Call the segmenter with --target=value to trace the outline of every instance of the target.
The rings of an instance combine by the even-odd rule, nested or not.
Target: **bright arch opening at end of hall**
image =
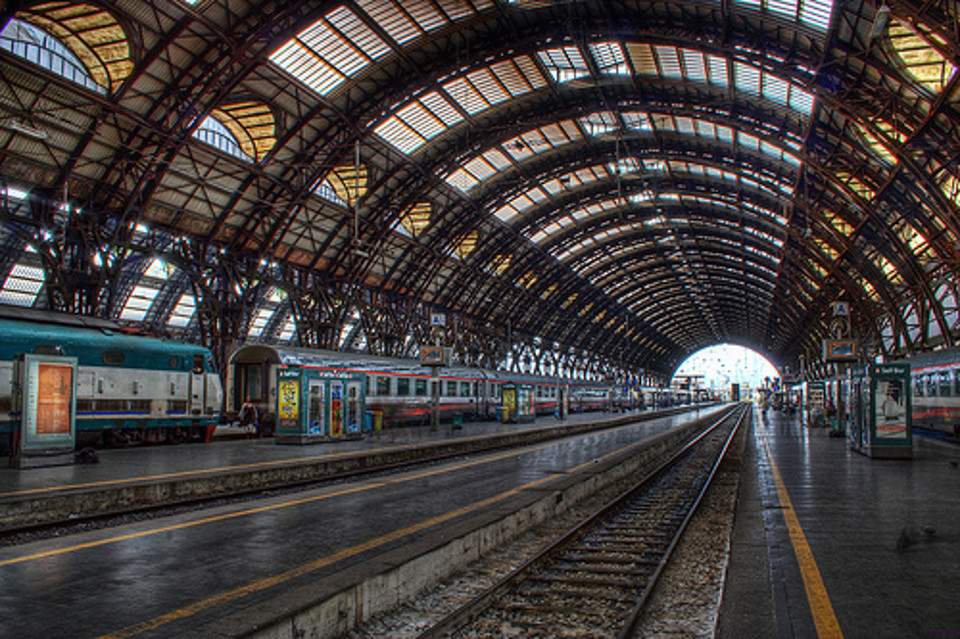
[[[676,371],[671,381],[671,387],[689,390],[700,396],[727,401],[743,401],[756,400],[760,395],[760,389],[774,387],[779,383],[780,374],[774,365],[762,355],[747,347],[726,343],[705,348],[693,354],[683,361]]]

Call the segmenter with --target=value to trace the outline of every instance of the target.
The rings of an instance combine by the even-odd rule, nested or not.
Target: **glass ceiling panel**
[[[392,51],[391,46],[358,15],[346,7],[341,6],[334,9],[281,47],[269,59],[323,96],[336,89],[344,80],[354,77],[370,64]],[[420,36],[445,27],[455,21],[468,18],[493,6],[492,0],[402,0],[357,0],[357,4],[368,20],[374,24],[399,47],[408,44]]]
[[[833,0],[734,0],[734,6],[748,7],[759,11],[772,13],[784,18],[797,22],[824,32],[829,28],[833,6]]]
[[[561,48],[547,49],[538,53],[541,62],[555,81],[562,83],[590,75],[590,71],[579,48],[575,46],[567,46]]]
[[[619,43],[598,43],[590,45],[590,51],[597,63],[599,71],[604,74],[621,75],[630,75],[631,71],[627,63],[625,55],[621,46]]]
[[[0,292],[0,303],[22,306],[33,306],[45,282],[45,276],[42,268],[18,264],[13,267],[6,279]]]
[[[355,76],[371,63],[390,52],[390,47],[352,11],[345,7],[338,7],[299,34],[271,56],[270,60],[322,95],[330,93],[346,79]]]

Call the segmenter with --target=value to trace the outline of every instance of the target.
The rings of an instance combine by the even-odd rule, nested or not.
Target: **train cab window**
[[[202,374],[204,371],[204,359],[203,355],[195,355],[193,358],[193,370],[192,368],[194,374]]]
[[[446,388],[446,395],[452,397],[457,397],[457,383],[454,381],[447,381]]]
[[[119,366],[124,364],[125,360],[125,354],[123,351],[113,350],[104,351],[102,355],[102,360],[105,365]]]
[[[939,379],[939,396],[943,397],[947,397],[951,396],[952,392],[952,385],[949,373],[945,372],[940,374]]]
[[[397,395],[401,397],[406,397],[410,395],[410,378],[397,378]]]
[[[58,356],[64,354],[62,347],[55,345],[46,345],[42,344],[36,346],[33,350],[33,354],[44,355],[53,355]]]
[[[418,397],[422,397],[427,396],[427,380],[421,378],[415,380],[415,395]]]
[[[460,382],[460,396],[465,397],[471,397],[470,390],[470,382]]]
[[[376,391],[376,395],[381,396],[385,396],[390,395],[390,377],[380,375],[382,376],[377,376]]]

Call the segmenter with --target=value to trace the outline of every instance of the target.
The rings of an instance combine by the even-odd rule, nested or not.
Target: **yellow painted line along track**
[[[769,460],[773,477],[793,548],[798,561],[808,601],[819,639],[842,639],[843,635],[833,609],[819,570],[795,511],[766,437],[761,428],[757,430],[761,435],[766,453]]]

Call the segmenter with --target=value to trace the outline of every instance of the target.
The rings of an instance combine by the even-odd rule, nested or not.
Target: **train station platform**
[[[327,477],[337,476],[514,445],[543,441],[695,409],[687,406],[657,411],[596,412],[573,414],[560,421],[549,415],[527,423],[504,423],[493,421],[468,421],[460,425],[442,423],[439,427],[409,426],[387,429],[358,438],[305,445],[277,445],[273,439],[245,439],[238,428],[220,427],[212,442],[205,444],[159,445],[97,450],[98,463],[27,469],[0,468],[0,530],[71,517],[177,503],[246,490],[253,491]]]
[[[955,600],[960,588],[960,448],[955,443],[914,435],[913,460],[874,460],[848,449],[846,438],[831,438],[828,430],[803,427],[796,415],[757,409],[743,462],[735,530],[717,632],[719,639],[835,637],[857,638],[960,637],[960,608]]]

